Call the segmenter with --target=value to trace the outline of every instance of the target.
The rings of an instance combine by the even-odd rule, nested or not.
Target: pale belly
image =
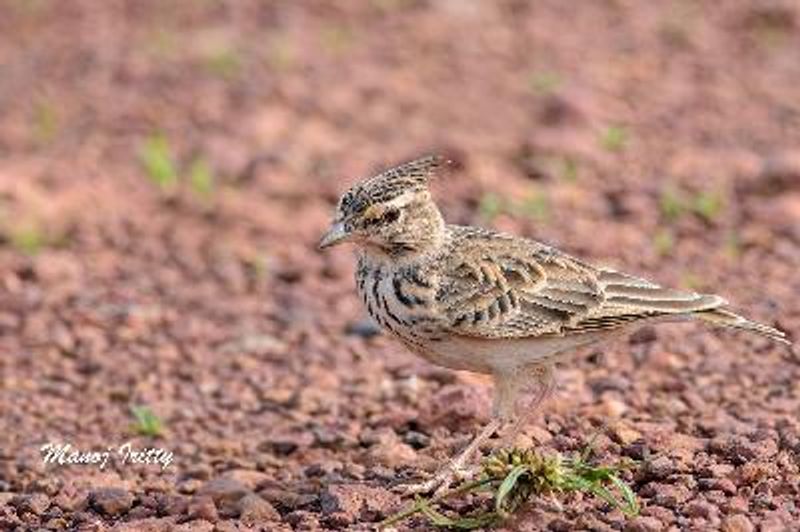
[[[512,372],[519,368],[533,364],[558,361],[569,356],[571,350],[605,339],[607,335],[595,334],[584,334],[565,337],[526,338],[518,339],[485,339],[457,336],[436,342],[427,343],[423,350],[407,344],[409,348],[427,360],[434,364],[452,369],[491,374]]]

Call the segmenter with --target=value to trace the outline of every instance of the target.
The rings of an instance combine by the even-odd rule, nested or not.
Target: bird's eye
[[[399,209],[390,209],[383,213],[380,219],[381,223],[386,224],[392,223],[398,220],[400,213]]]

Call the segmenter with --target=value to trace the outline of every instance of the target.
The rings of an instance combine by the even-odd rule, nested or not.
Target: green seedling
[[[717,191],[711,190],[701,191],[694,194],[669,186],[662,191],[659,201],[660,211],[664,218],[669,222],[674,222],[689,213],[693,213],[707,222],[715,222],[723,212],[725,204],[723,196]]]
[[[481,217],[490,222],[505,211],[505,200],[497,194],[489,192],[491,193],[485,193],[480,199],[478,209]]]
[[[355,35],[351,29],[342,25],[329,25],[323,29],[320,36],[323,47],[327,50],[335,54],[344,54],[352,47],[355,41]]]
[[[242,68],[242,61],[238,54],[233,49],[220,49],[211,54],[206,58],[205,63],[207,71],[216,76],[229,80],[235,78],[240,72]]]
[[[700,277],[691,273],[686,273],[681,276],[679,283],[683,288],[691,290],[696,291],[700,290],[703,286],[703,282]]]
[[[149,180],[153,183],[165,194],[170,194],[174,192],[178,185],[179,181],[179,176],[177,166],[172,155],[170,147],[167,139],[162,133],[157,133],[146,139],[140,153],[140,159]]]
[[[30,256],[36,256],[47,244],[47,237],[45,233],[38,224],[26,224],[10,228],[8,232],[8,237],[12,246],[21,253]]]
[[[563,81],[557,73],[546,71],[544,72],[538,72],[534,73],[530,76],[529,83],[531,90],[540,95],[547,95],[555,93],[562,85]]]
[[[59,124],[58,115],[55,107],[49,101],[41,101],[35,106],[34,111],[33,123],[34,137],[39,144],[48,144],[54,139],[58,131]]]
[[[628,130],[624,126],[614,125],[615,126],[610,126],[601,134],[600,141],[601,146],[608,151],[617,152],[621,151],[626,148],[630,137]]]
[[[288,70],[296,63],[296,50],[286,36],[277,36],[271,39],[267,44],[265,55],[266,60],[273,69],[283,72]]]
[[[544,194],[536,192],[530,194],[520,202],[512,206],[511,210],[514,214],[531,218],[538,221],[546,221],[550,215],[550,206],[547,198]]]
[[[639,504],[633,491],[619,476],[620,472],[631,467],[631,463],[623,463],[612,466],[596,466],[589,463],[588,458],[592,448],[588,447],[578,457],[567,459],[558,454],[546,456],[535,451],[516,448],[497,451],[483,462],[479,477],[441,495],[428,499],[418,497],[412,506],[386,519],[380,526],[384,528],[394,525],[414,515],[422,514],[432,526],[461,529],[475,529],[499,524],[519,510],[533,497],[552,496],[569,492],[583,492],[599,498],[628,516],[636,516],[639,511]],[[487,492],[491,495],[491,507],[465,516],[449,516],[437,507],[439,502],[456,496]]]
[[[734,231],[729,231],[726,235],[723,245],[724,252],[726,256],[732,259],[736,259],[740,257],[742,252],[742,246],[741,239],[738,233]]]
[[[656,232],[653,238],[653,245],[658,255],[664,257],[670,255],[674,249],[675,245],[675,239],[672,230],[663,227]]]
[[[576,182],[578,179],[578,162],[574,159],[570,157],[563,157],[560,164],[561,168],[559,174],[562,179],[567,182],[572,183]]]
[[[193,160],[189,170],[189,183],[192,190],[197,196],[204,200],[208,200],[213,196],[215,184],[215,177],[212,168],[204,158],[198,157]]]
[[[131,412],[135,421],[132,429],[138,434],[150,437],[157,437],[162,435],[163,431],[163,423],[152,411],[148,406],[131,406]]]
[[[676,221],[685,214],[689,209],[683,194],[672,186],[667,186],[661,193],[659,200],[659,207],[662,215],[667,221],[672,222]]]
[[[722,212],[724,208],[724,204],[723,197],[717,191],[701,191],[694,196],[692,202],[692,210],[698,215],[708,222],[712,222],[716,220]]]

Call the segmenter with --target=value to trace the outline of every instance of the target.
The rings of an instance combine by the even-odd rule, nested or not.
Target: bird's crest
[[[392,167],[357,184],[341,198],[340,209],[344,211],[357,212],[362,211],[373,204],[389,202],[409,193],[421,192],[426,190],[431,179],[435,176],[438,169],[448,163],[447,159],[436,155],[432,155],[417,159]]]

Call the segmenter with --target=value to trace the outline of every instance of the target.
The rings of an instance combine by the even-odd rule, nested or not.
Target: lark
[[[491,420],[463,451],[432,478],[408,489],[412,492],[440,491],[469,471],[470,459],[494,433],[509,428],[512,435],[528,422],[536,406],[554,390],[554,363],[563,362],[575,349],[607,340],[647,323],[693,319],[709,324],[755,333],[789,345],[784,332],[750,320],[725,308],[726,302],[721,296],[671,289],[633,275],[590,264],[547,245],[531,240],[480,228],[447,224],[432,198],[429,183],[445,160],[432,156],[405,163],[356,184],[340,198],[331,227],[319,243],[322,249],[349,241],[358,247],[356,286],[370,317],[416,354],[439,366],[491,375],[495,384]]]

